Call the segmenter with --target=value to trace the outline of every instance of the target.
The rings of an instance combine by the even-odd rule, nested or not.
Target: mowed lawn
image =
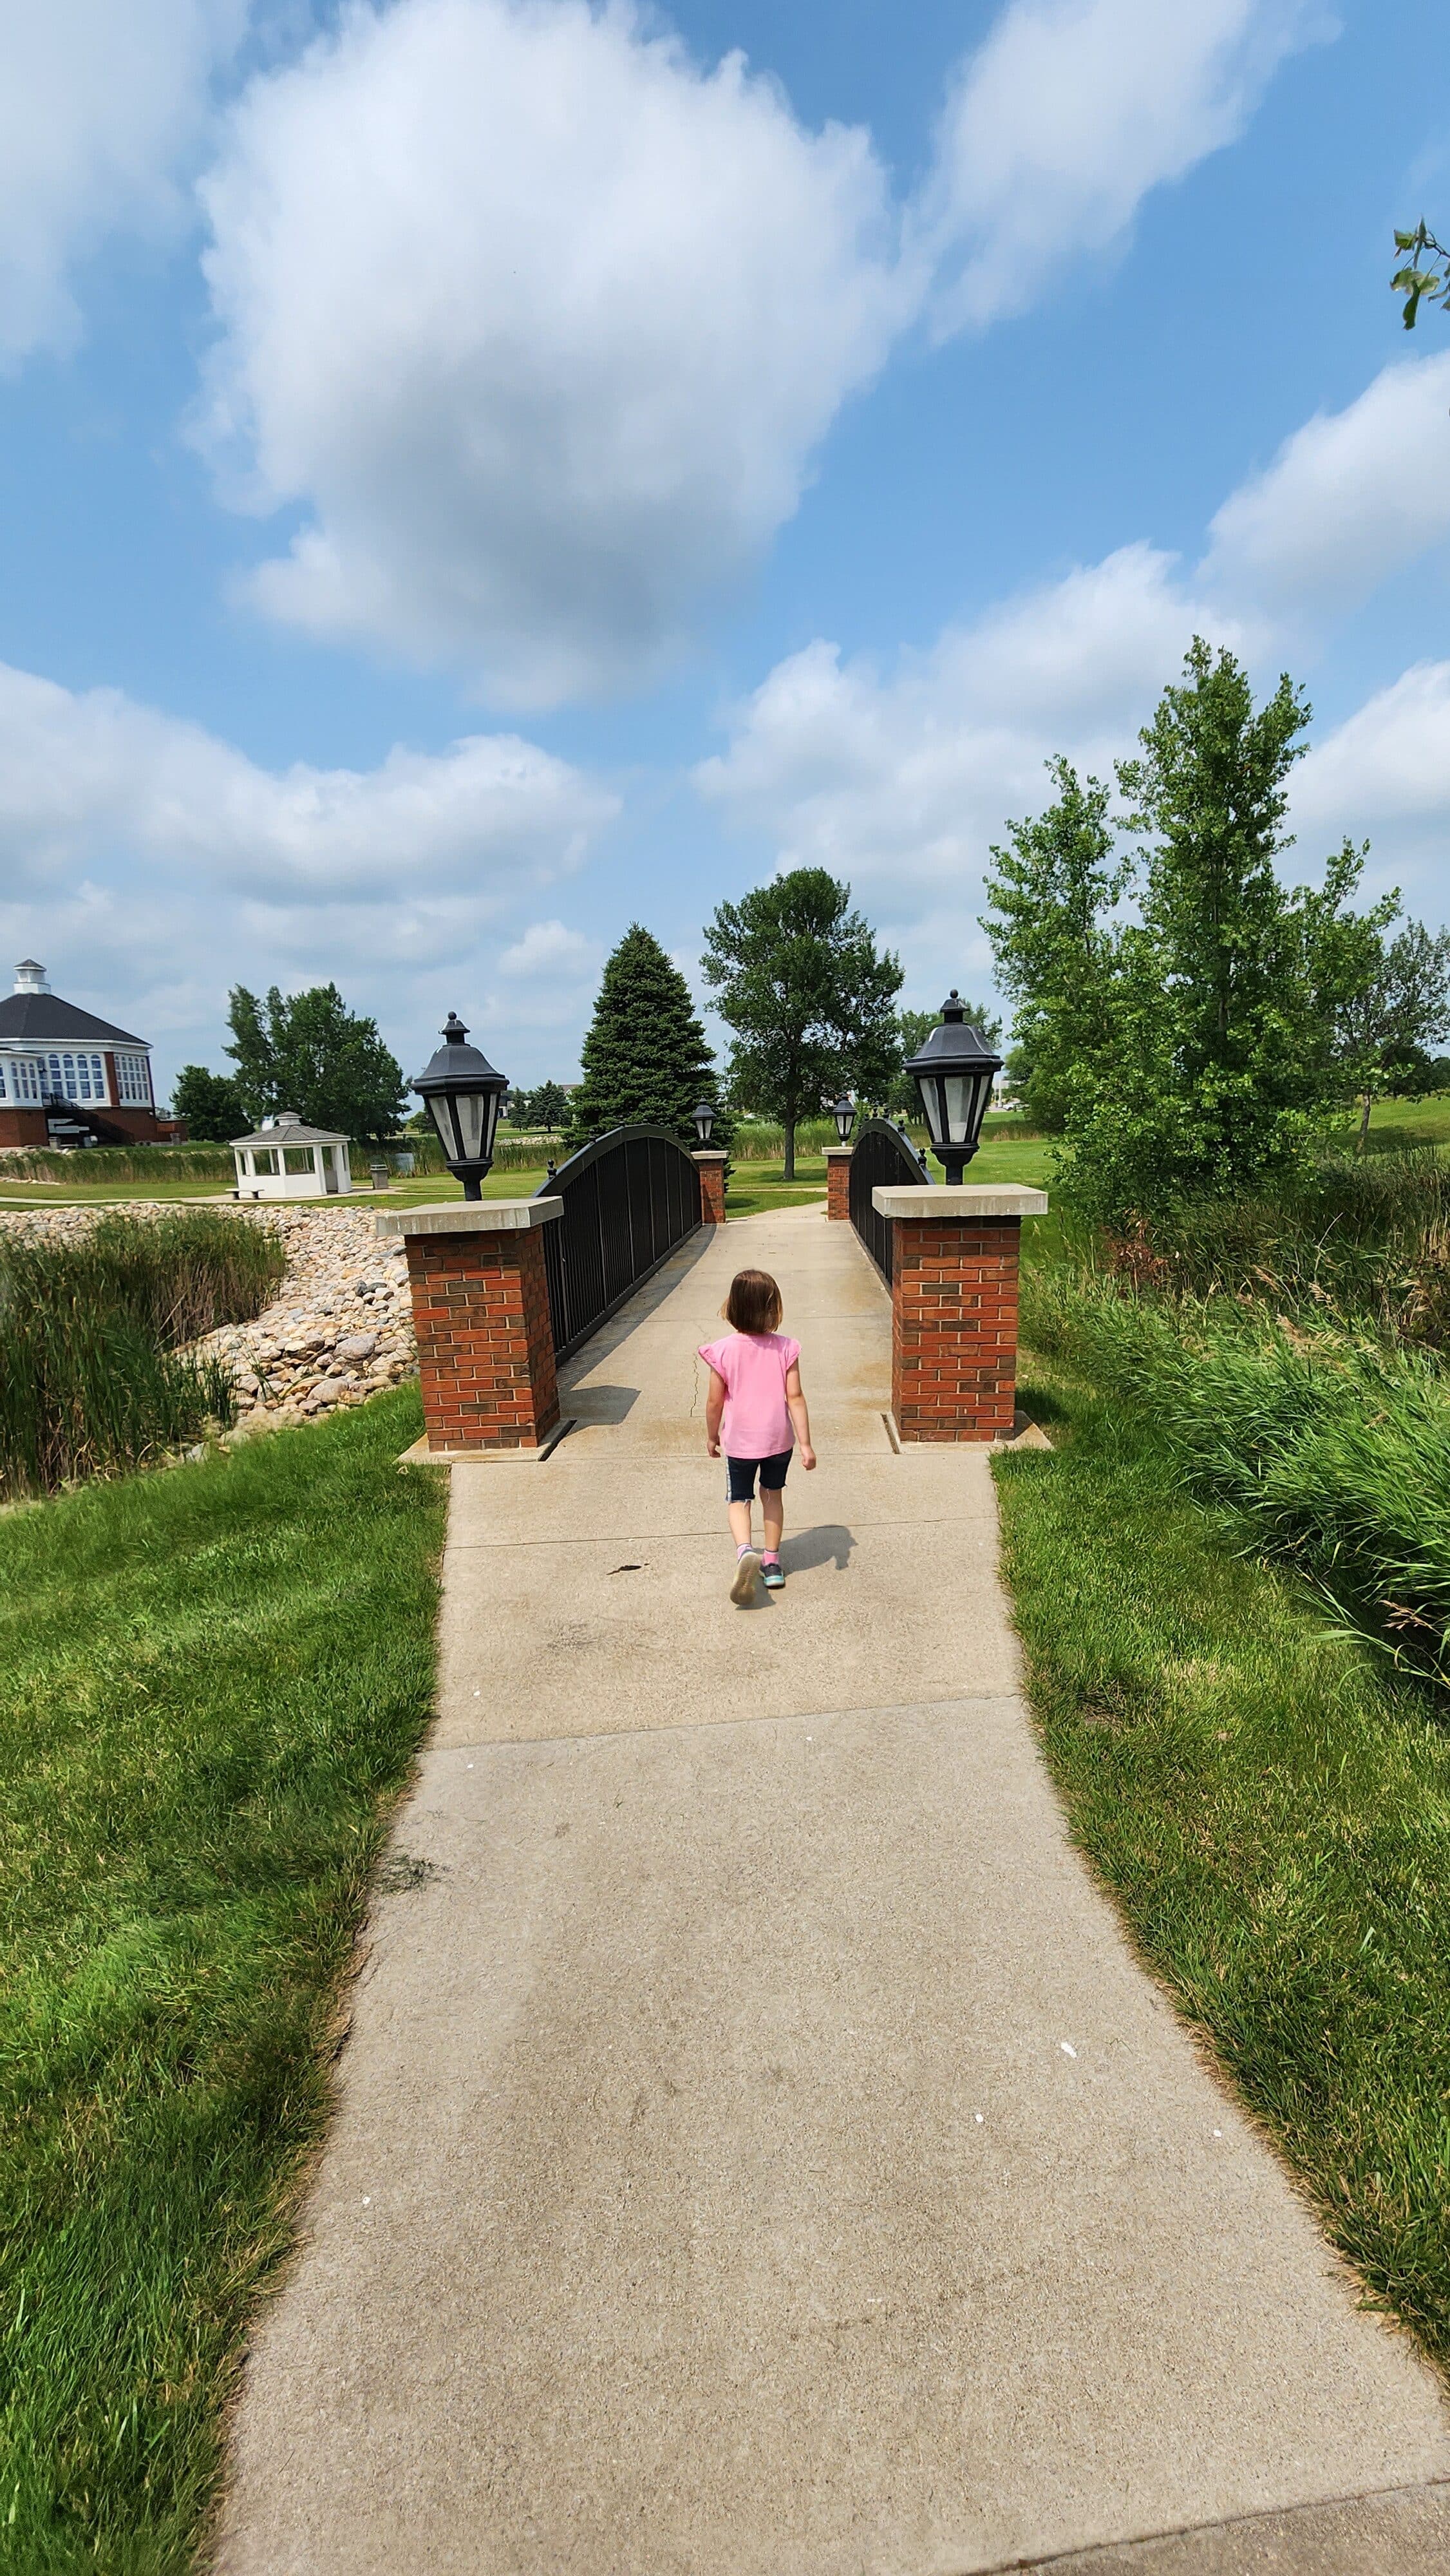
[[[781,1161],[736,1160],[731,1167],[726,1210],[731,1219],[764,1212],[773,1207],[797,1205],[825,1198],[827,1165],[820,1155],[798,1155],[795,1179],[785,1182]],[[1049,1139],[1018,1137],[1005,1121],[985,1137],[965,1176],[968,1185],[1019,1183],[1038,1188],[1047,1187],[1054,1149]],[[928,1169],[934,1182],[942,1180],[940,1167],[928,1156]]]
[[[204,1462],[104,1485],[0,1517],[0,2123],[0,2354],[0,2563],[20,2576],[100,2569],[113,2576],[168,2576],[187,2567],[217,2471],[219,2418],[252,2297],[286,2237],[293,2190],[323,2126],[348,1964],[380,1838],[431,1711],[434,1613],[444,1504],[440,1478],[396,1467],[420,1425],[416,1389],[401,1389],[318,1426],[275,1435]]]
[[[1450,1870],[1450,1723],[1444,1701],[1396,1677],[1369,1646],[1336,1632],[1334,1614],[1299,1580],[1252,1561],[1246,1536],[1184,1494],[1154,1426],[1028,1359],[1022,1401],[1050,1430],[1056,1454],[1017,1452],[994,1462],[1004,1525],[1004,1567],[1025,1649],[1030,1698],[1073,1831],[1118,1900],[1142,1955],[1200,2027],[1321,2210],[1328,2233],[1443,2367],[1450,2368],[1450,1956],[1443,1911]]]
[[[0,1207],[87,1206],[104,1207],[127,1203],[192,1203],[233,1206],[233,1194],[217,1183],[138,1180],[108,1184],[99,1181],[81,1184],[5,1182],[0,1161]],[[447,1172],[394,1181],[386,1190],[373,1191],[364,1168],[355,1168],[353,1192],[337,1200],[323,1198],[281,1203],[310,1208],[336,1206],[365,1210],[371,1207],[408,1206],[462,1199],[462,1186]],[[546,1174],[542,1167],[491,1173],[483,1185],[484,1197],[513,1199],[531,1196],[542,1184]]]

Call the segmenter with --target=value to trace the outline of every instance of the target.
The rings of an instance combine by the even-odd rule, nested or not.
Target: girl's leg
[[[760,1496],[764,1530],[764,1553],[768,1556],[778,1556],[783,1532],[784,1502],[783,1489],[770,1490],[761,1485]]]
[[[737,1547],[737,1566],[729,1597],[737,1606],[748,1607],[753,1603],[756,1589],[757,1561],[751,1545],[752,1500],[729,1498],[727,1507],[731,1531]],[[753,1486],[754,1478],[752,1470],[750,1481]]]

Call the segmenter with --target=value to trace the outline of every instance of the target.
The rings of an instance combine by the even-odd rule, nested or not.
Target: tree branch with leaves
[[[1422,217],[1413,232],[1396,229],[1394,236],[1396,250],[1406,255],[1391,280],[1391,291],[1404,297],[1403,327],[1408,331],[1415,328],[1420,303],[1425,299],[1450,312],[1450,251],[1428,230]],[[1430,261],[1444,263],[1436,269],[1424,264]]]

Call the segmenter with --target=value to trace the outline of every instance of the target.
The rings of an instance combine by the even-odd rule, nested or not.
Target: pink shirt
[[[700,1349],[699,1354],[725,1382],[726,1396],[722,1421],[722,1446],[726,1456],[757,1460],[782,1455],[793,1447],[793,1432],[785,1399],[786,1374],[800,1358],[800,1343],[779,1333],[751,1335],[732,1334]]]

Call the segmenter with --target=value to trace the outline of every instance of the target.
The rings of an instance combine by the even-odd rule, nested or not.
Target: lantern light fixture
[[[833,1105],[832,1111],[840,1144],[844,1147],[849,1140],[856,1115],[856,1105],[849,1094],[844,1090]]]
[[[482,1182],[491,1167],[501,1103],[508,1088],[508,1079],[495,1070],[478,1048],[467,1045],[468,1030],[452,1011],[442,1032],[445,1043],[409,1087],[421,1095],[434,1123],[448,1168],[462,1184],[465,1200],[480,1200]]]
[[[983,1118],[1002,1059],[996,1055],[980,1032],[965,1023],[965,1007],[955,987],[942,1007],[942,1019],[905,1067],[916,1081],[934,1154],[942,1164],[948,1186],[959,1185],[965,1166],[978,1149]]]
[[[691,1114],[701,1149],[709,1145],[715,1121],[716,1111],[712,1104],[702,1101],[696,1104]]]

